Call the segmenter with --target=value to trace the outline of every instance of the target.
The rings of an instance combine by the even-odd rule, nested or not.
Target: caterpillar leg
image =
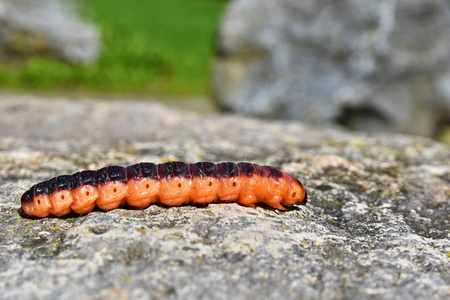
[[[280,196],[273,196],[273,197],[266,199],[262,202],[276,209],[281,210],[286,210],[286,208],[285,207],[281,205],[282,197]]]
[[[241,195],[238,201],[237,202],[238,204],[249,207],[255,207],[255,204],[258,202],[256,196],[253,194],[241,194]]]
[[[275,209],[277,209],[283,211],[287,210],[285,207],[280,204],[276,205],[269,205]]]

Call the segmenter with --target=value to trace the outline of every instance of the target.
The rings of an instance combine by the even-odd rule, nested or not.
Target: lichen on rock
[[[10,96],[0,101],[0,293],[4,299],[25,298],[106,298],[110,297],[188,299],[208,298],[219,299],[271,298],[275,299],[410,298],[447,298],[450,292],[449,254],[450,250],[450,149],[429,139],[402,135],[349,133],[333,129],[317,130],[295,123],[262,121],[234,115],[204,115],[182,112],[157,104],[128,101],[115,102],[51,100]],[[200,160],[221,161],[248,161],[276,166],[298,177],[305,185],[309,194],[309,204],[287,212],[274,211],[263,207],[249,208],[233,204],[213,204],[205,208],[187,206],[168,208],[155,205],[141,211],[123,208],[107,212],[96,211],[87,215],[61,218],[28,219],[19,214],[21,194],[33,184],[56,175],[70,173],[87,168],[93,169],[112,164],[127,165],[141,161],[161,162],[174,158],[189,162]]]

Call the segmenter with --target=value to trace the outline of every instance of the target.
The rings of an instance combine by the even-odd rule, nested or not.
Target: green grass
[[[227,2],[222,0],[134,0],[122,1],[100,0],[82,0],[81,11],[84,17],[97,25],[102,35],[102,54],[96,62],[87,66],[83,66],[64,63],[47,56],[31,57],[20,68],[0,67],[0,86],[4,88],[53,90],[58,89],[68,89],[99,92],[145,92],[175,94],[204,94],[208,92],[210,71],[213,58],[214,32],[217,28],[220,14]]]

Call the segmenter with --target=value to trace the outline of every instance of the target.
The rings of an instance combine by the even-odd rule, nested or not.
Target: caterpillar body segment
[[[140,163],[127,168],[128,188],[128,192],[126,198],[129,205],[140,209],[145,208],[151,204],[158,201],[158,196],[160,187],[160,183],[157,171],[157,166],[152,163]]]
[[[158,203],[168,206],[179,206],[185,204],[207,205],[216,202],[236,202],[242,205],[252,207],[259,203],[263,203],[277,209],[285,210],[285,206],[291,206],[297,204],[305,204],[307,200],[307,195],[303,185],[291,175],[272,167],[246,163],[234,163],[228,162],[216,164],[209,162],[201,162],[189,165],[181,162],[171,162],[158,165],[151,163],[144,162],[127,167],[113,166],[106,167],[96,171],[84,171],[69,175],[64,175],[36,184],[23,194],[21,201],[23,212],[28,216],[41,218],[53,215],[58,217],[66,215],[72,211],[78,214],[85,214],[91,212],[96,206],[103,210],[111,210],[123,205],[128,205],[140,209],[145,208],[151,204]]]

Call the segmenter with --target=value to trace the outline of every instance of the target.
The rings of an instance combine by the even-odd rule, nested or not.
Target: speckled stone
[[[36,97],[0,96],[0,294],[2,299],[33,298],[58,299],[89,298],[190,299],[341,299],[345,298],[422,299],[442,299],[450,297],[450,148],[424,138],[399,135],[365,135],[330,129],[318,131],[294,122],[266,122],[235,115],[201,115],[183,112],[155,103],[124,101],[105,102],[88,100],[72,102],[63,99],[47,100]],[[95,169],[111,164],[128,165],[141,161],[162,162],[176,158],[191,163],[202,160],[215,161],[246,161],[278,167],[298,177],[307,187],[309,203],[291,211],[281,212],[259,207],[252,209],[233,204],[212,204],[205,208],[187,206],[172,208],[153,206],[143,210],[119,209],[108,212],[96,211],[87,215],[62,218],[26,219],[19,214],[19,198],[32,184],[56,175],[67,174],[84,169]]]

